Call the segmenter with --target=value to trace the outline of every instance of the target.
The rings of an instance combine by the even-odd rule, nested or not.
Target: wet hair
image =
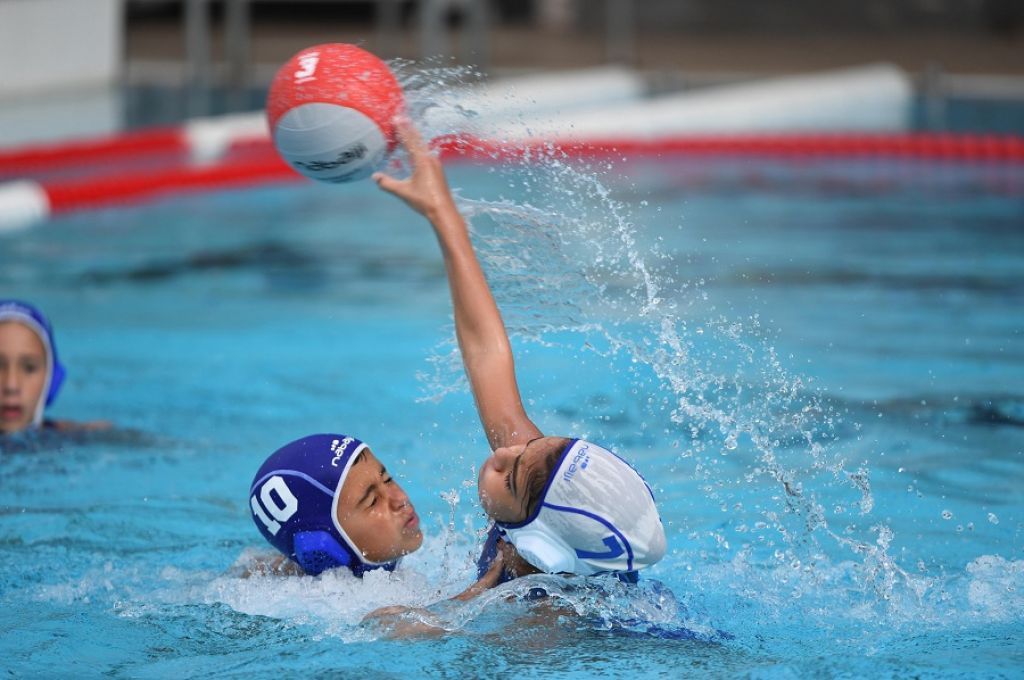
[[[538,463],[530,468],[524,486],[526,492],[525,497],[526,519],[533,515],[541,496],[567,445],[573,440],[569,438],[560,437],[544,443],[546,450]]]

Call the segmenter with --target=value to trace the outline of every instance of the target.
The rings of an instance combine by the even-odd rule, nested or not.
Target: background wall
[[[119,73],[123,51],[122,0],[0,0],[0,63],[3,67],[3,76],[0,80],[0,97],[39,93],[67,87],[85,88],[114,83]]]

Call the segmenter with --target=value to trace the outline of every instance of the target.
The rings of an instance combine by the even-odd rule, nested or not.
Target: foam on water
[[[509,582],[467,602],[448,601],[475,578],[475,556],[480,544],[475,532],[444,527],[428,536],[422,549],[404,559],[395,572],[375,571],[358,578],[343,570],[331,570],[317,577],[242,573],[254,564],[275,557],[264,550],[246,550],[228,573],[166,566],[156,571],[107,561],[67,580],[35,586],[32,597],[39,602],[72,607],[87,605],[105,607],[123,619],[171,620],[193,606],[222,607],[249,616],[271,619],[289,628],[301,628],[314,639],[333,637],[346,642],[367,642],[391,635],[391,626],[363,620],[375,609],[397,605],[414,609],[404,616],[446,633],[498,631],[512,619],[538,608],[553,615],[579,617],[574,625],[597,631],[613,631],[710,642],[729,638],[681,602],[658,581],[648,580],[638,587],[624,585],[613,577],[584,579],[540,574]],[[537,589],[542,589],[548,597],[537,599]]]

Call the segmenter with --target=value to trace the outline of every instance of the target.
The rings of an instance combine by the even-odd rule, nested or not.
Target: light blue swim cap
[[[520,554],[534,566],[548,573],[567,573],[590,575],[606,572],[632,572],[653,565],[664,556],[667,542],[651,489],[632,467],[613,453],[593,443],[582,440],[572,440],[564,449],[530,517],[519,523],[495,522]]]
[[[366,560],[337,520],[337,504],[343,484],[358,455],[367,448],[366,444],[352,437],[340,434],[318,434],[302,438],[285,445],[270,455],[257,472],[251,485],[249,505],[254,522],[266,540],[286,556],[298,563],[308,575],[316,575],[328,569],[345,566],[358,576],[369,570],[381,568],[391,571],[397,566],[397,561],[379,563]]]
[[[43,344],[47,359],[47,368],[46,385],[44,389],[46,397],[37,404],[33,419],[33,425],[38,426],[42,421],[45,408],[54,402],[66,375],[65,369],[59,360],[52,327],[47,318],[35,307],[25,302],[11,299],[0,299],[0,322],[14,321],[23,324],[35,332]]]

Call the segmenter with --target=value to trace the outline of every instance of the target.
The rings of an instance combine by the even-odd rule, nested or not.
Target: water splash
[[[822,598],[848,603],[847,589],[861,598],[850,610],[897,618],[944,597],[944,576],[928,575],[921,559],[915,574],[898,563],[893,529],[872,516],[875,504],[869,467],[846,459],[856,456],[862,426],[850,417],[848,405],[817,390],[813,378],[791,372],[772,344],[772,329],[756,314],[741,316],[720,310],[703,277],[686,275],[688,256],[668,256],[637,227],[630,205],[616,197],[618,158],[583,162],[568,157],[550,144],[511,153],[495,149],[486,171],[508,190],[488,200],[457,196],[512,338],[522,346],[556,347],[562,355],[597,357],[615,395],[574,395],[585,407],[543,404],[545,418],[576,434],[627,445],[643,467],[664,463],[675,487],[690,485],[708,507],[719,506],[729,519],[710,525],[666,518],[705,566],[743,564],[750,572],[748,580],[808,602],[816,586]],[[473,134],[481,122],[478,113],[462,107],[464,88],[478,84],[480,73],[436,64],[424,70],[411,62],[396,65],[414,117],[428,136]],[[429,369],[420,375],[424,400],[437,401],[467,387],[452,329],[428,358]],[[739,593],[748,586],[731,582],[722,586]]]
[[[767,527],[749,544],[754,552],[779,564],[818,564],[851,553],[864,561],[863,584],[885,599],[900,580],[909,583],[907,573],[888,555],[892,531],[869,516],[874,504],[867,467],[851,468],[843,457],[840,431],[857,429],[813,384],[813,380],[788,371],[757,314],[739,319],[719,312],[707,292],[706,281],[676,277],[686,266],[661,253],[656,245],[641,245],[628,205],[615,198],[603,179],[615,170],[609,162],[574,163],[550,145],[509,158],[504,156],[489,170],[508,186],[510,197],[486,200],[457,197],[511,335],[523,342],[589,352],[607,358],[609,369],[623,373],[640,406],[641,429],[666,433],[690,464],[695,481],[710,503],[729,505],[729,489],[767,479],[774,491],[748,509],[738,503],[735,524]],[[453,334],[432,353],[430,371],[421,376],[426,399],[438,399],[466,387]],[[735,551],[723,530],[706,532],[721,560]],[[738,450],[751,462],[737,479],[734,467],[721,462]],[[824,504],[825,491],[845,499]]]
[[[274,556],[263,550],[246,550],[232,569],[222,573],[168,566],[153,570],[152,565],[124,560],[108,561],[50,583],[34,586],[33,600],[69,607],[85,606],[110,612],[120,618],[145,622],[177,621],[206,630],[239,625],[227,612],[243,615],[273,636],[282,630],[297,629],[316,640],[329,636],[347,642],[364,642],[392,636],[393,628],[364,617],[381,607],[399,606],[411,609],[402,619],[427,624],[439,633],[485,634],[506,629],[511,619],[538,614],[544,618],[571,616],[577,627],[597,631],[614,631],[646,636],[715,642],[728,636],[714,628],[694,604],[680,601],[656,580],[647,580],[638,587],[628,587],[612,577],[589,579],[540,574],[508,582],[469,601],[450,600],[473,579],[478,541],[472,531],[466,531],[453,516],[441,531],[431,533],[421,550],[405,559],[395,572],[372,571],[359,578],[342,569],[328,571],[316,577],[265,573],[243,576],[240,568]],[[549,597],[537,599],[537,589],[543,589]]]
[[[581,629],[657,638],[754,645],[765,625],[773,627],[775,637],[785,637],[790,628],[797,637],[816,627],[831,630],[835,639],[856,639],[865,624],[884,624],[879,630],[871,626],[873,645],[914,632],[955,630],[1016,620],[1024,606],[1024,562],[986,554],[970,562],[964,572],[940,578],[916,578],[917,590],[894,588],[883,601],[864,579],[872,560],[823,562],[816,565],[759,565],[749,552],[742,551],[729,561],[688,570],[676,557],[665,560],[674,572],[689,573],[687,593],[681,598],[653,578],[644,578],[638,586],[627,586],[616,579],[536,575],[511,581],[467,602],[447,600],[473,577],[471,554],[477,545],[466,531],[444,532],[430,538],[416,559],[408,558],[395,573],[370,572],[361,580],[340,569],[317,576],[259,576],[241,579],[235,572],[219,573],[168,566],[154,570],[148,564],[110,561],[31,589],[31,598],[38,602],[108,611],[124,620],[175,621],[204,630],[238,625],[225,611],[245,615],[250,622],[277,622],[276,627],[258,623],[274,637],[289,629],[314,638],[332,637],[348,642],[368,642],[391,635],[387,627],[362,622],[369,611],[396,604],[417,609],[410,614],[445,632],[475,635],[506,631],[510,621],[539,616]],[[821,643],[815,639],[793,641],[803,645]],[[536,589],[543,589],[548,597],[537,600]]]
[[[404,93],[407,113],[416,121],[424,137],[428,139],[449,135],[471,133],[479,113],[462,105],[468,91],[482,83],[484,75],[473,66],[454,65],[442,58],[436,59],[419,62],[402,59],[391,60],[389,65]]]

